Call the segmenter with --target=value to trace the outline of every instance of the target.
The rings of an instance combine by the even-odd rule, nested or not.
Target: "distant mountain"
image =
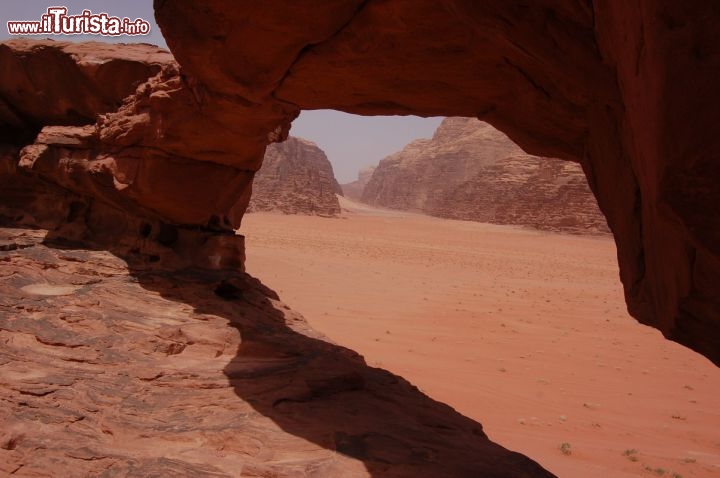
[[[364,188],[371,178],[376,166],[370,166],[359,171],[357,180],[350,183],[342,184],[341,187],[345,196],[352,200],[359,201],[361,198]]]
[[[248,212],[275,211],[287,214],[302,214],[328,216],[340,214],[340,207],[336,193],[343,194],[334,176],[332,166],[324,152],[313,142],[298,137],[289,137],[285,142],[270,144],[267,148],[262,167],[256,174],[253,183],[253,191]]]
[[[577,163],[528,155],[503,134],[488,124],[473,118],[446,118],[437,129],[432,139],[422,139],[411,142],[401,151],[387,157],[381,161],[363,189],[361,201],[371,205],[421,212],[440,217],[504,224],[524,225],[544,230],[584,234],[602,234],[608,232],[607,224],[588,186],[581,168]]]

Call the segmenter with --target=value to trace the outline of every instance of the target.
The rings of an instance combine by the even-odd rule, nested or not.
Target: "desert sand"
[[[260,213],[245,216],[240,232],[247,236],[247,270],[279,293],[283,300],[306,317],[311,325],[335,341],[364,355],[369,364],[387,369],[411,381],[424,392],[483,424],[491,440],[527,455],[560,477],[629,477],[638,476],[699,477],[720,476],[720,371],[702,356],[663,338],[657,330],[639,324],[626,313],[612,238],[562,235],[517,228],[443,219],[371,208],[343,200],[344,215],[337,219]]]

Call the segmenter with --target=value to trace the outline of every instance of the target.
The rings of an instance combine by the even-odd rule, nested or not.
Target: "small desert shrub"
[[[566,442],[565,442],[561,444],[560,443],[559,449],[561,453],[567,456],[571,455],[572,453],[570,444]]]
[[[623,452],[623,456],[627,457],[629,461],[634,461],[632,462],[638,461],[638,457],[635,455],[639,452],[638,451],[637,449],[627,449]]]

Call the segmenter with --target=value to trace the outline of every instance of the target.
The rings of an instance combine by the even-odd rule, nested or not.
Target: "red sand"
[[[283,300],[334,341],[362,353],[371,365],[383,367],[408,379],[433,398],[445,402],[481,423],[491,440],[527,455],[561,477],[627,477],[636,476],[699,477],[720,476],[720,371],[706,359],[677,344],[664,340],[658,331],[639,324],[627,314],[618,277],[614,244],[610,238],[576,237],[376,210],[350,204],[351,211],[340,219],[264,214],[247,214],[240,232],[247,236],[248,271],[278,292]],[[562,443],[569,444],[569,456],[560,452]]]

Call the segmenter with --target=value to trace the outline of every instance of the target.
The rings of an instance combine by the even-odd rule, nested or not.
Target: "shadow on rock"
[[[95,464],[104,463],[102,476],[172,472],[180,476],[358,476],[391,477],[528,477],[553,476],[532,460],[489,441],[480,424],[431,399],[402,378],[384,370],[368,366],[358,353],[328,342],[256,279],[238,271],[167,270],[136,255],[118,254],[128,265],[106,252],[96,252],[47,236],[43,243],[17,240],[2,252],[19,272],[21,263],[35,260],[46,275],[24,278],[18,271],[6,285],[13,303],[22,303],[34,281],[60,286],[73,280],[77,285],[75,304],[86,300],[95,306],[84,315],[84,327],[92,327],[95,343],[83,343],[82,332],[51,317],[59,310],[70,310],[70,296],[57,295],[48,306],[47,323],[40,329],[44,315],[42,301],[35,301],[32,321],[4,320],[2,329],[10,333],[34,334],[48,344],[61,328],[73,354],[90,344],[97,353],[92,360],[79,359],[56,367],[74,367],[82,360],[87,381],[69,381],[74,395],[62,403],[85,423],[77,439],[71,426],[53,432],[64,460],[80,453],[85,472],[96,472]],[[23,359],[21,350],[7,346],[9,359],[48,368],[42,349]],[[32,450],[32,430],[17,435],[13,451]],[[26,426],[21,404],[17,404],[17,413],[5,421],[10,430]],[[94,282],[81,280],[95,262],[109,269]],[[40,409],[62,386],[30,397]],[[118,439],[120,427],[124,437],[135,437],[131,447]],[[77,447],[91,436],[92,446]],[[45,447],[43,454],[51,457],[53,448]],[[102,415],[86,411],[94,408],[103,410]],[[31,456],[17,454],[18,463]],[[61,373],[79,374],[76,367]]]
[[[170,288],[159,279],[145,285],[139,273],[140,284],[171,299],[189,303],[200,313],[222,315],[240,332],[241,340],[235,356],[223,370],[238,397],[275,423],[284,431],[320,446],[327,451],[307,462],[301,458],[290,467],[313,475],[346,476],[347,460],[337,460],[336,453],[361,461],[372,476],[454,477],[553,476],[525,456],[507,450],[489,440],[478,423],[458,413],[449,406],[431,399],[405,380],[385,370],[368,366],[360,355],[348,349],[328,342],[309,327],[303,318],[282,304],[276,294],[249,275],[229,272],[213,273],[205,271],[181,275],[185,285],[193,284],[194,294],[176,293],[187,288]],[[285,437],[267,438],[280,448]],[[276,473],[290,464],[274,465]]]

